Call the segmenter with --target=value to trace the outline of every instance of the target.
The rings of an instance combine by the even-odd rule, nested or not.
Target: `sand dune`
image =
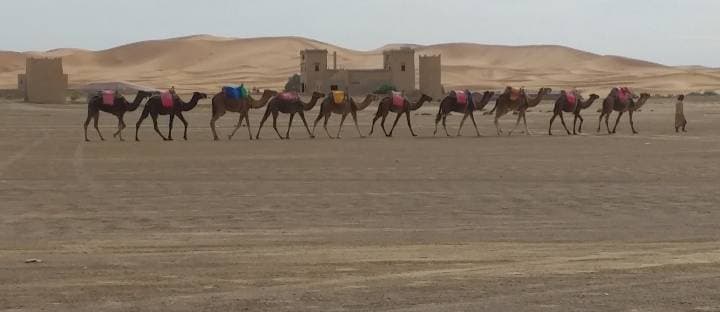
[[[285,37],[239,39],[200,35],[165,40],[143,41],[100,51],[90,51],[78,49],[58,49],[45,52],[0,52],[0,88],[12,88],[16,86],[16,75],[24,70],[25,58],[32,55],[64,57],[64,68],[71,78],[71,86],[78,87],[91,83],[121,81],[157,88],[166,88],[173,85],[180,90],[193,90],[212,91],[227,83],[242,83],[263,88],[281,88],[290,75],[299,71],[299,50],[310,48],[326,49],[338,52],[338,66],[346,68],[373,68],[381,66],[381,49],[370,51],[356,51],[305,38]],[[382,48],[406,46],[416,47],[418,54],[443,54],[443,82],[447,89],[456,87],[485,88],[501,88],[507,85],[520,85],[530,87],[550,86],[556,88],[579,87],[588,90],[601,92],[609,86],[626,85],[656,93],[668,93],[713,90],[720,90],[720,70],[694,66],[673,67],[617,56],[605,56],[560,46],[541,45],[535,46],[503,46],[466,43],[452,43],[426,46],[403,44],[388,45]]]

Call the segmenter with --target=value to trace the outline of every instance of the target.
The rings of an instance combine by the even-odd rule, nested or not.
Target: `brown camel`
[[[514,128],[507,134],[510,135],[518,128],[521,119],[524,123],[526,135],[531,135],[527,125],[526,116],[527,109],[539,105],[545,96],[552,92],[552,88],[540,88],[536,97],[529,99],[524,89],[518,89],[507,87],[501,96],[500,95],[496,101],[496,105],[491,111],[485,114],[491,114],[495,113],[494,123],[496,127],[498,136],[502,134],[502,130],[499,125],[499,119],[510,112],[517,111],[518,113],[518,117]]]
[[[109,104],[105,104],[102,93],[100,92],[88,98],[88,112],[86,120],[84,124],[84,131],[85,141],[89,141],[87,134],[87,129],[91,119],[94,119],[94,127],[99,135],[100,139],[104,141],[104,139],[98,127],[99,115],[100,110],[114,115],[118,118],[118,129],[113,135],[113,137],[119,137],[120,141],[124,141],[121,131],[127,127],[124,121],[124,113],[135,111],[140,105],[144,98],[152,96],[152,93],[144,91],[138,91],[133,103],[129,103],[123,96],[116,92],[110,96],[112,96],[111,100]]]
[[[272,113],[273,119],[273,127],[280,139],[290,139],[289,134],[295,114],[298,114],[302,120],[310,137],[314,139],[314,135],[310,131],[308,124],[305,118],[304,112],[312,109],[317,103],[321,99],[325,97],[325,95],[318,92],[313,92],[311,100],[307,103],[303,102],[298,94],[294,92],[282,92],[268,103],[266,111],[263,117],[258,131],[256,135],[256,139],[260,140],[260,132],[264,124]],[[285,138],[280,134],[277,128],[277,120],[279,113],[290,114],[289,124]]]
[[[471,93],[472,96],[468,98],[467,95],[471,92],[467,91],[454,91],[444,98],[441,103],[439,109],[435,122],[435,130],[433,135],[436,135],[438,131],[438,124],[442,118],[442,124],[447,136],[450,136],[446,127],[446,120],[448,115],[452,112],[462,113],[464,114],[457,132],[457,136],[461,136],[461,131],[466,120],[469,116],[475,127],[477,136],[481,136],[478,129],[473,113],[477,110],[482,110],[489,102],[494,95],[494,92],[486,91],[483,93]],[[460,100],[458,100],[458,95],[460,95]]]
[[[550,121],[549,131],[549,135],[552,135],[552,126],[555,118],[559,116],[563,126],[569,136],[570,132],[567,127],[563,116],[563,112],[573,113],[574,117],[573,128],[572,134],[575,135],[582,132],[582,127],[584,120],[580,114],[582,110],[589,108],[599,97],[597,94],[591,94],[589,99],[585,102],[582,98],[576,91],[565,91],[561,91],[561,95],[555,103],[553,116]],[[580,120],[579,129],[577,125],[578,118]]]
[[[262,96],[259,100],[256,100],[250,96],[239,99],[227,98],[223,91],[217,94],[212,98],[212,116],[210,124],[213,135],[215,141],[219,140],[215,125],[217,120],[224,115],[227,111],[239,113],[239,120],[233,132],[228,137],[229,141],[232,138],[241,126],[243,118],[245,120],[248,126],[249,137],[252,141],[252,134],[249,123],[249,109],[258,109],[264,107],[272,97],[277,95],[277,91],[265,90]]]
[[[136,133],[135,140],[139,142],[138,132],[143,121],[149,116],[152,118],[155,131],[165,141],[172,141],[173,122],[176,115],[184,125],[184,140],[187,140],[187,135],[188,123],[182,113],[194,109],[197,105],[199,100],[207,98],[206,93],[194,92],[190,101],[186,103],[178,96],[173,93],[171,94],[172,98],[171,107],[165,107],[161,95],[155,95],[150,98],[145,105],[141,115],[136,124]],[[159,130],[157,122],[158,115],[169,115],[169,131],[167,139]]]
[[[423,93],[416,103],[411,103],[406,97],[399,94],[392,94],[392,95],[384,98],[379,102],[378,109],[374,118],[369,136],[372,136],[375,124],[378,119],[382,118],[381,123],[381,128],[387,137],[392,137],[393,132],[401,116],[405,113],[407,120],[408,126],[413,137],[418,135],[413,132],[411,123],[410,112],[418,109],[428,102],[432,101],[431,97],[424,94]],[[397,113],[397,115],[393,125],[389,133],[386,131],[385,122],[389,112]]]
[[[361,134],[357,120],[357,112],[365,109],[374,101],[375,101],[379,98],[375,95],[371,94],[367,95],[362,103],[356,103],[352,97],[346,92],[340,91],[333,91],[330,95],[325,98],[321,104],[321,109],[319,114],[314,123],[312,134],[314,135],[316,127],[319,121],[324,118],[324,122],[323,126],[328,136],[332,139],[337,138],[341,138],[340,134],[341,134],[343,124],[348,114],[352,116],[357,130],[360,137],[365,137]],[[331,136],[327,128],[329,118],[332,113],[342,115],[337,136],[335,137]]]
[[[643,106],[650,97],[650,94],[642,93],[636,103],[632,94],[627,88],[613,88],[608,96],[604,101],[598,125],[597,132],[600,132],[603,117],[605,117],[605,124],[609,134],[615,134],[617,127],[622,116],[626,112],[628,112],[630,124],[633,134],[638,134],[634,127],[633,113]],[[619,112],[615,125],[612,131],[610,131],[609,124],[609,118],[613,110]]]

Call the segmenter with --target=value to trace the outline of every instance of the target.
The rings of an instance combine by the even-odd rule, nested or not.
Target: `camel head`
[[[552,88],[540,88],[539,92],[538,90],[538,95],[542,94],[544,96],[550,94],[552,92]]]
[[[317,99],[324,98],[325,96],[325,94],[315,91],[314,93],[313,91],[312,97],[313,99]]]
[[[635,104],[635,108],[636,110],[643,106],[651,96],[650,94],[646,93],[641,93],[641,94],[638,100]]]
[[[425,94],[422,94],[419,100],[419,102],[429,102],[433,101],[433,98]]]
[[[267,98],[276,96],[278,93],[278,92],[273,90],[267,89],[263,92],[263,97],[265,97]]]
[[[207,98],[207,94],[199,92],[194,92],[193,94],[193,98],[197,98],[198,100],[202,99],[206,99]]]

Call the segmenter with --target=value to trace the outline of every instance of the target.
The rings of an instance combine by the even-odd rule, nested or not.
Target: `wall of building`
[[[419,91],[436,99],[438,99],[444,95],[442,83],[442,78],[441,55],[435,55],[431,56],[419,56]]]
[[[304,50],[300,52],[301,60],[301,81],[304,87],[304,93],[311,93],[315,91],[321,91],[322,93],[324,81],[330,78],[334,73],[329,72],[327,67],[328,57],[328,50]]]
[[[26,72],[24,79],[25,97],[27,101],[34,103],[57,103],[64,104],[66,101],[66,92],[68,88],[68,76],[63,73],[62,58],[28,58],[26,61]],[[18,77],[20,83],[23,77]]]
[[[354,96],[366,95],[374,92],[380,88],[383,85],[392,83],[392,72],[382,69],[377,70],[350,70],[348,76],[350,93]]]
[[[389,70],[392,74],[392,83],[398,90],[409,92],[415,90],[415,77],[416,73],[415,64],[415,53],[413,49],[407,48],[400,48],[402,49],[391,50],[387,50],[383,52],[384,69]]]

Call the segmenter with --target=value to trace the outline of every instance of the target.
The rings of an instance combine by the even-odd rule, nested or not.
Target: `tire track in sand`
[[[12,166],[16,161],[23,159],[27,155],[34,149],[42,144],[49,138],[49,132],[44,132],[42,136],[35,139],[31,144],[27,145],[17,152],[6,159],[0,162],[0,177],[4,176],[6,170]]]

